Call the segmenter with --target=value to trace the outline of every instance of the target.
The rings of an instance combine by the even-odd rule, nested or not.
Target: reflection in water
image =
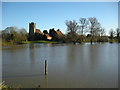
[[[76,56],[77,52],[76,54],[76,49],[75,45],[71,45],[66,49],[68,50],[67,55],[67,61],[68,59],[67,65],[70,65],[72,67],[74,64],[75,66],[76,58],[77,54]]]
[[[35,60],[35,44],[29,44],[29,55],[31,63],[32,64],[34,64]]]
[[[48,88],[48,75],[45,75],[45,88]]]
[[[7,82],[9,85],[14,84],[14,83],[22,86],[23,87],[32,88],[32,87],[40,85],[40,87],[57,88],[61,87],[66,88],[117,88],[118,86],[118,58],[118,44],[110,44],[106,43],[104,44],[95,44],[91,45],[89,44],[77,45],[63,44],[65,45],[57,44],[28,44],[23,46],[25,47],[18,48],[20,47],[16,48],[3,49],[2,55],[3,57],[3,80]],[[49,72],[48,76],[44,76],[44,60],[48,60],[49,68]]]
[[[97,63],[99,60],[98,61],[99,57],[99,55],[98,57],[99,53],[99,50],[98,50],[100,46],[99,46],[95,44],[91,45],[90,45],[88,49],[89,62],[90,66],[92,69],[97,68],[96,65],[97,67]]]

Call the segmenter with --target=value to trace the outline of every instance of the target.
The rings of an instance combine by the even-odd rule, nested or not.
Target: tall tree
[[[120,29],[118,27],[116,30],[116,36],[118,40],[120,36]]]
[[[85,18],[80,18],[79,22],[80,20],[79,24],[80,23],[81,34],[83,35],[84,31],[84,30],[87,26],[88,24],[88,20]]]
[[[113,39],[115,35],[115,32],[112,28],[109,33],[110,35],[110,39]]]
[[[26,36],[28,36],[26,31],[23,27],[23,29],[19,29],[16,27],[7,27],[6,29],[2,31],[2,39],[5,41],[15,43],[21,43],[21,41],[26,40],[27,40],[28,37]]]
[[[67,35],[70,41],[75,43],[77,38],[77,33],[76,33],[78,30],[79,26],[77,22],[75,20],[71,21],[66,20],[65,25],[66,23],[68,34],[69,35]]]
[[[67,31],[70,32],[76,33],[77,29],[78,31],[79,26],[77,22],[75,20],[71,21],[66,20],[65,25],[66,23],[67,28]]]
[[[104,36],[105,34],[105,29],[103,28],[101,28],[100,32],[100,36]]]
[[[92,36],[96,35],[99,31],[101,27],[101,25],[95,17],[91,18],[89,18],[90,26],[90,32]]]
[[[116,36],[118,40],[118,43],[120,43],[120,28],[117,28],[116,31]]]
[[[92,37],[91,38],[91,45],[93,41],[94,38],[95,40],[94,36],[98,36],[100,31],[101,25],[95,17],[93,17],[89,18],[90,25],[89,23],[90,27],[90,33]]]

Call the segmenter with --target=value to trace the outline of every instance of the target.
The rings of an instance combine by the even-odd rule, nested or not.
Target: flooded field
[[[67,44],[27,44],[14,47],[3,47],[2,52],[2,66],[3,72],[2,70],[3,76],[3,81],[10,85],[15,86],[26,88],[33,88],[38,87],[39,84],[41,88],[49,87],[47,88],[117,88],[118,86],[118,44],[101,43],[97,44],[98,43],[91,45],[86,43],[86,44],[77,45]],[[47,60],[48,62],[48,74],[46,77],[44,74],[44,61]]]

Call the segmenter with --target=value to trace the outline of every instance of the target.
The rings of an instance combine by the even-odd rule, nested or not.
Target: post
[[[45,88],[48,88],[48,75],[45,75]]]
[[[90,42],[91,42],[91,46],[92,44],[92,38]]]
[[[48,65],[47,67],[47,60],[45,60],[45,66],[44,70],[45,68],[44,72],[46,76],[48,74],[47,69]]]

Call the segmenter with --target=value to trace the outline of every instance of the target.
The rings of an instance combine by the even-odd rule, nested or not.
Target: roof
[[[44,34],[48,37],[52,37],[48,34]]]
[[[61,31],[57,30],[56,33],[60,36],[64,35],[63,34]]]
[[[36,29],[35,33],[36,32],[37,33],[41,33],[40,29]]]

